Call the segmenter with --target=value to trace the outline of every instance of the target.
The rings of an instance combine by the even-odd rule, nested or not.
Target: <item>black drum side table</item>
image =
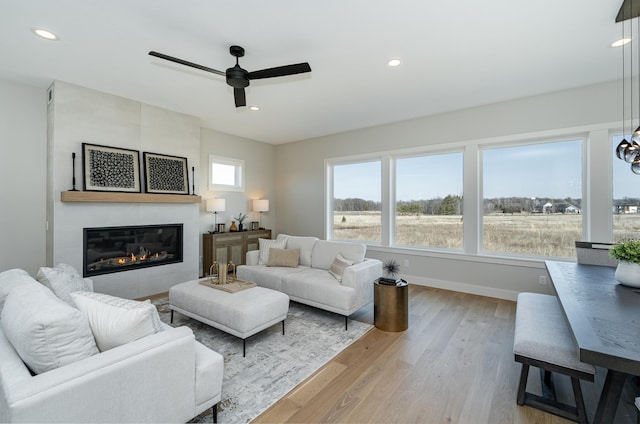
[[[396,285],[388,285],[380,284],[377,279],[374,283],[374,323],[375,327],[383,331],[394,332],[399,332],[407,330],[408,326],[408,284],[404,279]]]

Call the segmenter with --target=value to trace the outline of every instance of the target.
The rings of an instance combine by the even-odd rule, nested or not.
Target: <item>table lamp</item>
[[[217,224],[217,212],[225,212],[225,199],[219,198],[213,198],[211,199],[207,199],[206,204],[206,208],[207,212],[213,212],[214,216],[214,229],[213,233],[218,233]]]
[[[253,211],[259,212],[260,214],[260,219],[259,228],[262,229],[264,228],[261,225],[261,217],[263,212],[268,212],[269,210],[269,200],[265,199],[254,199],[253,202]]]

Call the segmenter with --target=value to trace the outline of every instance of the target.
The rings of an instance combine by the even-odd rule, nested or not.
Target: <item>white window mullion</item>
[[[463,191],[464,195],[463,200],[463,229],[464,249],[465,253],[474,255],[478,253],[482,238],[482,193],[481,189],[482,185],[482,170],[480,152],[477,145],[467,145],[464,151]]]

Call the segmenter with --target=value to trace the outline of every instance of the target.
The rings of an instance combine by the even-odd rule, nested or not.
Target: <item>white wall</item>
[[[225,228],[228,232],[233,217],[237,217],[239,213],[248,214],[245,224],[251,221],[259,220],[259,214],[252,212],[252,199],[268,199],[270,203],[270,211],[262,214],[262,227],[276,231],[274,226],[277,209],[275,202],[275,146],[205,128],[201,128],[201,155],[200,159],[202,172],[200,173],[199,180],[201,189],[199,193],[203,198],[201,207],[200,232],[204,233],[213,230],[214,217],[211,213],[207,213],[205,208],[206,198],[224,198],[226,202],[226,211],[218,214],[217,222],[226,224]],[[221,191],[208,191],[208,169],[209,154],[230,158],[245,160],[245,192]]]
[[[21,268],[34,275],[45,262],[45,198],[46,176],[46,90],[7,81],[0,80],[0,235],[0,272],[11,268]]]
[[[49,238],[51,245],[52,264],[67,263],[82,270],[82,247],[83,227],[93,227],[183,223],[183,246],[184,262],[93,277],[95,291],[127,298],[136,298],[168,291],[169,286],[198,277],[199,241],[199,204],[81,203],[60,202],[60,193],[72,188],[71,154],[76,153],[76,172],[77,188],[82,190],[82,142],[138,150],[142,159],[142,151],[186,157],[189,169],[193,166],[200,172],[200,119],[62,82],[55,82],[52,102],[49,111],[49,177],[48,182]]]
[[[603,126],[621,119],[620,82],[612,82],[454,112],[277,146],[276,161],[276,179],[278,212],[276,226],[281,232],[325,238],[324,211],[324,159],[455,142],[461,143],[512,137],[537,137],[576,131],[591,134],[589,159],[592,166],[597,166],[600,159],[603,170],[610,166],[608,160],[602,153],[609,153],[609,138]],[[513,299],[519,291],[551,292],[550,286],[539,286],[539,276],[547,276],[542,261],[495,259],[460,254],[442,253],[369,246],[367,256],[382,259],[396,258],[401,265],[408,259],[410,266],[402,268],[403,275],[412,282],[480,294]],[[585,200],[604,199],[610,191],[605,172],[593,172],[593,180],[587,182],[590,192]],[[597,227],[588,229],[590,236],[598,237],[600,242],[607,229]],[[599,217],[606,215],[606,202],[596,210]]]

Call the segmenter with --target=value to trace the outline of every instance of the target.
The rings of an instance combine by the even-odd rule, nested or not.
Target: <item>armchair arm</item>
[[[246,265],[257,265],[259,260],[259,250],[254,250],[252,251],[248,251],[246,254]]]
[[[31,377],[24,378],[4,364],[4,358],[0,361],[1,409],[6,409],[6,419],[10,422],[92,422],[99,421],[122,422],[186,422],[195,415],[195,370],[194,335],[188,327],[180,327],[148,336],[68,365]],[[9,361],[11,367],[15,367],[15,361]]]
[[[372,302],[373,300],[373,283],[382,273],[382,261],[375,259],[371,259],[365,258],[364,261],[345,268],[342,278],[342,285],[348,286],[354,288],[356,293],[356,305],[358,309]]]

